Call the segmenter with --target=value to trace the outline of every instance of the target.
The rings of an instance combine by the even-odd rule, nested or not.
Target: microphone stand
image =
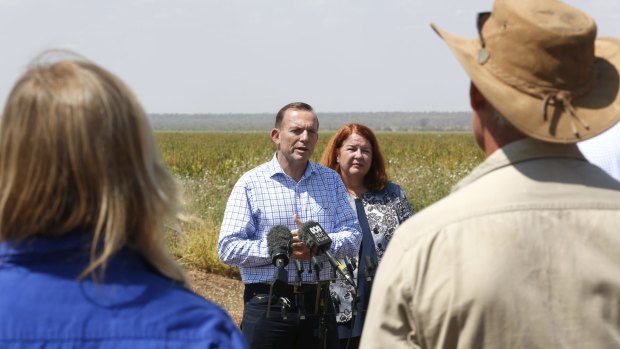
[[[298,311],[298,316],[299,320],[305,320],[305,298],[303,292],[297,292],[297,287],[302,286],[302,276],[304,271],[303,266],[301,261],[297,259],[294,259],[294,263],[296,271],[295,280],[295,297],[297,305]]]
[[[346,255],[344,259],[346,267],[349,274],[352,279],[354,278],[354,271],[356,267],[356,265],[354,265],[354,260],[352,260],[347,256]]]
[[[284,261],[279,258],[276,261],[276,268],[274,272],[274,277],[270,287],[268,298],[267,310],[266,314],[266,318],[269,318],[270,316],[273,292],[280,290],[284,286],[288,284],[288,271],[284,267]]]
[[[330,280],[331,282],[335,282],[335,281],[337,277],[337,270],[336,268],[332,266],[331,269],[330,276]]]
[[[294,259],[294,263],[296,271],[295,282],[297,286],[301,286],[302,280],[302,275],[304,271],[302,263],[299,259]]]
[[[321,289],[320,284],[320,278],[321,264],[320,264],[315,256],[314,255],[311,260],[313,268],[316,285],[316,287],[315,309],[314,314],[318,315],[319,304],[320,298],[320,293]]]
[[[321,296],[322,285],[320,279],[321,264],[314,255],[311,259],[313,267],[317,290],[316,289],[315,308],[315,312],[316,316],[319,316],[319,324],[318,331],[319,349],[326,349],[326,342],[327,338],[326,334],[327,330],[326,319],[326,315],[327,307],[323,306],[322,313],[319,315],[319,305],[322,299]]]
[[[365,270],[366,281],[370,282],[371,281],[375,271],[376,267],[373,260],[371,256],[365,256],[366,261]]]

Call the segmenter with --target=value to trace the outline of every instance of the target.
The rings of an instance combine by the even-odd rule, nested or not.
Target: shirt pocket
[[[334,197],[330,198],[326,196],[322,196],[318,197],[309,196],[305,205],[305,210],[304,215],[306,216],[306,220],[313,220],[319,223],[325,230],[330,231],[333,227],[331,226],[335,218],[334,211],[336,208],[336,203]],[[326,224],[330,224],[327,227]]]

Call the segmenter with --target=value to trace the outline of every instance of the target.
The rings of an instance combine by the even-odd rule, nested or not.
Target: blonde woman
[[[183,272],[167,252],[164,243],[163,220],[176,216],[178,205],[177,188],[174,180],[161,161],[145,113],[132,93],[117,77],[93,63],[76,57],[45,62],[53,53],[48,52],[26,71],[16,83],[7,99],[0,126],[0,295],[0,347],[109,348],[144,347],[189,348],[246,348],[244,340],[233,322],[221,308],[199,297],[186,288],[187,281]]]

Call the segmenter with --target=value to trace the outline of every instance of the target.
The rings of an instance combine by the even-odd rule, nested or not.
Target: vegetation
[[[471,112],[361,112],[333,113],[318,111],[322,130],[336,130],[345,123],[356,122],[364,124],[376,131],[437,131],[446,132],[471,130]],[[153,114],[149,115],[152,125],[156,130],[167,131],[188,131],[249,132],[253,131],[260,132],[270,129],[273,125],[275,113],[261,113],[259,114]]]
[[[238,271],[219,262],[216,249],[218,234],[227,200],[234,184],[243,173],[268,160],[273,156],[275,148],[268,133],[191,133],[175,132],[171,133],[156,133],[165,162],[179,179],[184,190],[187,218],[179,227],[171,227],[170,244],[172,250],[182,263],[203,269],[209,272],[230,276],[238,276]],[[484,158],[470,133],[406,133],[378,132],[377,137],[387,162],[387,169],[391,179],[403,188],[416,212],[448,194],[452,186]],[[312,160],[317,162],[332,133],[321,133]]]

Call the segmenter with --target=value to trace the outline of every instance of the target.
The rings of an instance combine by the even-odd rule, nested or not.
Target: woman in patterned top
[[[350,203],[356,211],[363,234],[363,239],[359,254],[349,265],[358,266],[353,270],[354,278],[357,282],[357,304],[352,312],[355,290],[343,279],[339,279],[331,285],[331,293],[336,307],[341,348],[358,348],[365,315],[369,300],[373,274],[377,264],[381,259],[392,236],[397,227],[414,213],[402,189],[396,184],[388,181],[383,158],[376,138],[371,129],[364,125],[352,123],[342,126],[330,140],[322,156],[321,164],[333,169],[339,173],[349,193]]]

